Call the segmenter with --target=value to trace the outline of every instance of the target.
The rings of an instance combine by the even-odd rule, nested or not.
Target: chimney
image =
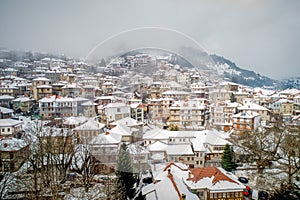
[[[168,177],[171,176],[172,176],[170,167],[168,170]]]
[[[191,172],[189,172],[188,175],[188,179],[186,180],[190,180],[191,178]]]

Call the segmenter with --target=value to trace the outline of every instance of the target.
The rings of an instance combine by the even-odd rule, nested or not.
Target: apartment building
[[[202,101],[194,100],[184,100],[182,101],[178,101],[174,102],[172,106],[170,108],[170,116],[168,120],[168,125],[174,125],[187,129],[187,128],[192,129],[199,126],[203,126],[205,122],[206,109],[207,109],[206,105],[201,102]]]
[[[45,97],[52,95],[52,87],[51,85],[52,83],[50,79],[43,77],[38,77],[40,78],[33,79],[32,82],[32,92],[33,98],[37,101]]]
[[[233,120],[233,124],[234,132],[237,134],[242,134],[243,132],[252,131],[253,131],[259,127],[260,123],[261,115],[256,112],[250,111],[245,111],[241,112],[232,116]]]
[[[223,102],[213,103],[214,104],[210,105],[211,109],[211,117],[210,122],[211,120],[211,125],[221,130],[228,131],[232,129],[233,125],[232,116],[238,112],[238,107],[242,105],[236,102],[232,103],[228,101]]]

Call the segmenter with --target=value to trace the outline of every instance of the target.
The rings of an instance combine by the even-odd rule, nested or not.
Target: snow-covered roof
[[[39,102],[43,103],[54,102],[56,98],[56,96],[55,95],[51,95],[53,96],[45,97],[39,100]]]
[[[139,126],[142,125],[142,122],[138,122],[138,121],[130,117],[126,117],[115,121],[110,124],[113,125],[125,125],[129,127],[135,126]]]
[[[23,124],[23,122],[18,120],[10,119],[0,119],[0,127],[11,127],[21,124]]]
[[[112,137],[112,135],[108,132],[100,134],[92,139],[89,143],[89,144],[94,145],[105,145],[114,144],[118,144],[122,141],[115,139],[117,138]]]
[[[14,138],[4,138],[0,139],[0,150],[3,151],[17,151],[23,148],[28,145],[25,141],[20,139]]]
[[[124,107],[129,106],[124,103],[110,103],[106,105],[105,108],[111,108]]]
[[[256,112],[248,111],[245,112],[241,112],[232,116],[234,118],[240,118],[251,119],[259,116],[261,115]]]
[[[299,90],[295,88],[289,88],[285,90],[279,92],[279,94],[283,94],[292,95],[296,95],[300,93],[300,90]]]
[[[76,117],[74,116],[70,116],[72,117],[65,118],[63,122],[63,124],[68,125],[79,125],[87,121],[89,119],[84,116],[80,116]]]
[[[190,93],[183,91],[177,91],[173,90],[170,90],[163,92],[162,95],[187,95]]]
[[[170,137],[173,137],[177,135],[176,131],[170,131],[163,129],[158,128],[154,128],[149,130],[143,135],[143,139],[145,140],[149,139],[147,140],[169,140]]]
[[[153,200],[168,199],[173,200],[177,199],[181,199],[181,195],[184,194],[186,195],[185,199],[188,200],[199,200],[199,199],[196,194],[194,194],[188,190],[187,186],[185,184],[182,180],[184,180],[184,179],[176,174],[175,175],[171,169],[171,176],[167,170],[166,170],[159,173],[159,181],[155,183],[149,184],[143,187],[142,190],[142,194],[146,196],[146,200]]]
[[[165,143],[160,141],[157,141],[147,146],[148,150],[152,152],[155,151],[165,151],[165,150],[168,145],[168,144]]]
[[[242,183],[238,181],[237,177],[231,173],[224,170],[225,169],[214,167],[205,167],[203,168],[195,168],[190,170],[191,174],[191,178],[184,179],[186,184],[192,189],[200,189],[205,188],[209,189],[211,193],[222,192],[229,192],[242,191],[245,187]]]
[[[37,86],[37,88],[52,88],[52,86],[50,85],[41,85]]]
[[[268,109],[255,103],[246,103],[248,104],[244,104],[244,105],[237,108],[240,110],[246,110],[261,111],[267,111]]]
[[[43,77],[39,77],[32,80],[33,81],[50,81],[50,79]]]
[[[187,144],[171,144],[171,145],[169,144],[166,148],[166,153],[169,155],[194,155],[194,153],[191,145]]]
[[[10,100],[14,99],[14,97],[9,95],[1,95],[0,98],[0,100]]]
[[[106,125],[98,122],[94,119],[93,118],[89,118],[85,123],[73,129],[74,130],[78,131],[89,130],[99,130],[99,131]]]
[[[82,106],[94,106],[99,105],[91,101],[86,101],[88,102],[82,103]]]
[[[144,154],[148,154],[149,152],[146,148],[136,143],[131,143],[133,144],[130,144],[126,147],[128,148],[128,152],[132,155]]]
[[[276,101],[278,103],[295,103],[293,101],[285,98],[282,98]]]
[[[9,113],[13,113],[14,111],[11,109],[10,109],[3,107],[0,106],[0,112],[5,114]]]

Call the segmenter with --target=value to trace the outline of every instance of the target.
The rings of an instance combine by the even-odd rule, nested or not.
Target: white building
[[[101,113],[101,118],[105,118],[103,119],[107,122],[106,123],[114,122],[113,121],[128,117],[130,116],[130,105],[128,105],[124,103],[110,103],[105,106],[100,106],[98,108],[100,107],[100,111],[98,110],[98,113]]]
[[[10,136],[14,136],[16,137],[19,135],[16,135],[22,131],[22,128],[23,122],[18,120],[10,119],[0,119],[0,136],[6,137]]]

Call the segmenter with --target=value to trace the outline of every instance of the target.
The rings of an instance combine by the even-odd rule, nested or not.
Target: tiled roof
[[[214,176],[213,181],[212,179],[212,183],[214,186],[217,182],[222,181],[226,181],[234,183],[236,183],[236,182],[227,176],[218,169],[219,168],[213,167],[207,167],[203,168],[200,168],[190,169],[191,173],[194,176],[186,180],[190,180],[194,182],[197,182],[202,179],[207,177],[210,178],[213,176]]]

